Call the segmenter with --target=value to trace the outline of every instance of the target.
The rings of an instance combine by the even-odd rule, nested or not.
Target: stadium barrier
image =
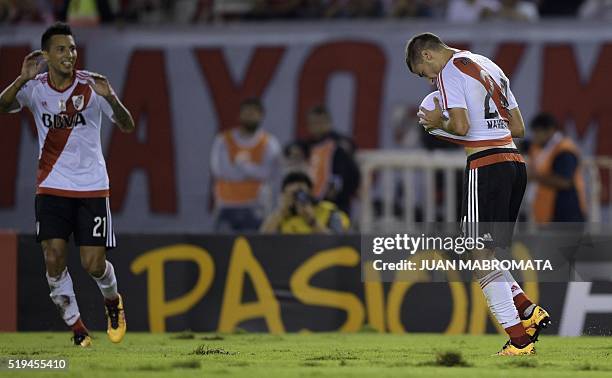
[[[202,235],[120,235],[119,247],[108,253],[118,277],[119,290],[124,296],[130,330],[158,332],[192,330],[230,333],[240,331],[281,333],[285,332],[324,331],[358,332],[364,330],[399,333],[410,332],[441,332],[449,334],[479,334],[499,331],[490,315],[478,284],[467,282],[436,282],[420,283],[401,281],[389,283],[361,281],[359,235],[328,236]],[[609,282],[538,282],[537,277],[522,285],[528,295],[545,306],[556,320],[549,332],[565,335],[608,334],[612,331],[612,289]],[[32,235],[21,235],[16,239],[18,263],[4,265],[18,270],[7,276],[17,279],[3,287],[17,290],[16,328],[20,331],[65,330],[64,326],[49,298],[42,254]],[[90,328],[99,330],[105,327],[102,299],[94,281],[81,269],[77,249],[71,245],[68,262],[82,316]],[[528,252],[547,240],[532,237],[523,241]]]
[[[464,152],[426,151],[367,150],[356,153],[362,174],[359,202],[359,228],[361,232],[376,232],[382,230],[404,230],[412,228],[416,221],[416,213],[421,215],[420,221],[428,222],[441,221],[452,222],[457,220],[461,204],[461,187],[466,158]],[[606,211],[601,211],[604,207],[602,192],[603,187],[609,188],[612,196],[612,158],[608,157],[584,158],[582,162],[587,189],[588,221],[592,227],[598,227],[602,222],[609,223],[612,218],[612,206],[608,206]],[[439,192],[436,186],[436,176],[443,177],[443,200],[439,201]],[[522,210],[527,220],[531,222],[531,213],[528,209],[528,199],[526,194]],[[605,179],[607,184],[601,183]]]

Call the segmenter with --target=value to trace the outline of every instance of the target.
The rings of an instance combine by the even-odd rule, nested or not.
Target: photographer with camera
[[[300,171],[287,174],[283,180],[281,197],[276,210],[268,216],[261,228],[261,232],[266,233],[300,234],[319,233],[342,233],[349,229],[350,223],[348,216],[334,204],[328,201],[319,201],[312,195],[313,183],[309,176]]]

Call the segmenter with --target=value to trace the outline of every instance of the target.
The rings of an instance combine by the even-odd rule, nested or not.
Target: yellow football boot
[[[512,344],[509,340],[503,347],[496,355],[501,356],[513,356],[528,355],[532,355],[536,354],[535,346],[533,342],[528,344],[522,348],[520,348]]]
[[[105,308],[106,308],[107,326],[107,333],[108,337],[113,343],[117,343],[121,342],[124,337],[126,333],[127,327],[123,303],[121,295],[118,296],[119,302],[115,305],[106,303]]]
[[[537,341],[539,334],[541,330],[548,327],[551,323],[550,317],[547,311],[537,304],[528,318],[524,319],[521,318],[522,324],[526,332],[530,337],[533,342]]]

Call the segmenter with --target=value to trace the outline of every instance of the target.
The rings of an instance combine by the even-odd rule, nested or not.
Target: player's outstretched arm
[[[122,131],[128,133],[135,130],[135,125],[132,117],[128,110],[121,102],[116,95],[107,78],[101,75],[94,73],[90,73],[91,78],[90,85],[95,92],[106,100],[112,108],[113,114],[113,120]]]
[[[24,59],[21,72],[15,81],[2,91],[0,95],[0,113],[7,113],[19,109],[20,105],[16,98],[19,91],[28,81],[34,79],[41,69],[44,64],[43,60],[39,59],[42,55],[42,51],[36,50],[27,55]]]
[[[525,132],[525,128],[523,118],[519,108],[517,107],[510,110],[509,126],[508,126],[511,132],[511,136],[514,138],[520,138],[524,137]]]

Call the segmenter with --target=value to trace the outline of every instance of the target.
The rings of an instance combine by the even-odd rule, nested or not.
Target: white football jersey
[[[461,51],[454,54],[439,74],[437,78],[437,86],[439,90],[441,99],[440,104],[444,110],[455,108],[467,108],[470,125],[467,135],[463,136],[458,136],[448,133],[439,136],[444,139],[467,147],[500,146],[506,145],[512,142],[511,133],[508,128],[509,110],[519,107],[510,88],[509,80],[503,72],[496,64],[486,57],[466,51]]]
[[[49,81],[47,72],[40,74],[23,86],[16,96],[21,107],[29,108],[35,118],[39,143],[39,158],[37,178],[37,194],[50,194],[68,197],[107,197],[109,193],[109,181],[102,151],[100,135],[102,113],[112,119],[112,109],[106,100],[95,93],[89,85],[90,72],[77,70],[74,77],[74,82],[66,89],[62,91],[55,89]]]

